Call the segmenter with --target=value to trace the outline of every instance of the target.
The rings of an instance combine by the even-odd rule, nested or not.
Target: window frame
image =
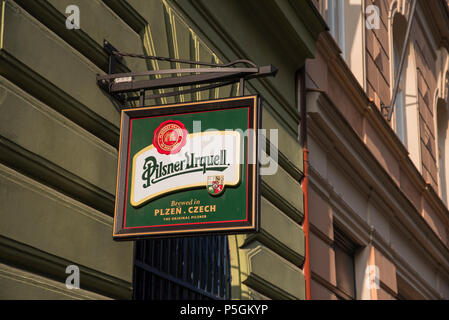
[[[359,246],[343,232],[341,228],[334,224],[333,231],[334,229],[334,241],[332,247],[334,251],[335,259],[336,290],[335,293],[338,299],[349,300],[355,300],[357,297],[356,269],[356,254]],[[352,284],[353,288],[352,291],[352,295],[339,285],[339,279],[337,267],[337,247],[340,252],[345,254],[351,258],[352,262]]]

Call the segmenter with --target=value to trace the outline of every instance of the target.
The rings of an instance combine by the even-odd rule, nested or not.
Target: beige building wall
[[[447,31],[437,19],[445,21],[443,15],[436,15],[448,6],[444,1],[418,1],[417,12],[412,30],[403,73],[405,95],[406,143],[401,142],[396,133],[395,113],[390,124],[381,114],[381,105],[389,105],[393,89],[392,33],[393,17],[397,11],[407,22],[410,12],[410,1],[365,0],[362,6],[377,5],[380,13],[380,28],[374,29],[366,28],[364,23],[360,24],[360,30],[352,33],[364,35],[356,45],[364,48],[363,63],[352,64],[346,55],[342,57],[340,45],[329,33],[321,34],[316,58],[307,63],[307,86],[311,89],[307,95],[311,185],[309,193],[311,228],[312,298],[319,299],[336,298],[339,294],[334,231],[336,225],[358,246],[353,256],[356,293],[356,299],[399,299],[404,298],[449,299],[449,211],[442,199],[439,179],[435,95],[447,101],[443,93],[447,67],[446,45],[440,38]],[[373,289],[369,266],[376,266],[379,286]],[[318,7],[322,9],[326,1],[316,1]],[[353,1],[345,0],[346,7]]]

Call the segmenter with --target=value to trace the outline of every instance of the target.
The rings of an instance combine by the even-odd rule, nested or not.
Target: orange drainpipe
[[[308,179],[307,172],[308,154],[308,150],[305,146],[303,149],[304,165],[304,175],[303,182],[302,186],[304,195],[304,215],[303,230],[305,238],[305,252],[304,273],[306,285],[306,300],[311,300],[311,279],[310,260],[309,227],[308,201]]]
[[[304,196],[304,212],[303,229],[305,240],[305,258],[303,270],[305,279],[306,292],[306,300],[311,300],[311,275],[310,260],[309,227],[308,197],[308,159],[307,136],[307,121],[306,98],[306,86],[305,81],[306,69],[305,71],[305,65],[296,73],[296,94],[297,102],[299,101],[298,107],[301,114],[300,137],[300,144],[303,150],[303,170],[302,189]]]

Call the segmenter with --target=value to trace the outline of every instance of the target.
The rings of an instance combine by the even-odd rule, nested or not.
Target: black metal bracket
[[[259,67],[249,60],[237,60],[227,64],[215,64],[154,56],[148,56],[124,53],[118,52],[106,39],[104,42],[104,50],[109,56],[109,63],[108,74],[104,75],[97,75],[97,82],[100,87],[122,104],[131,101],[139,100],[140,106],[145,106],[145,99],[151,99],[186,94],[215,88],[239,82],[239,95],[243,97],[244,93],[245,81],[256,78],[275,76],[278,70],[273,65],[261,66]],[[193,65],[197,66],[189,68],[157,70],[138,72],[116,73],[118,64],[122,64],[124,56],[146,59],[152,59]],[[190,88],[155,94],[146,95],[146,91],[181,87],[188,87]],[[238,64],[246,65],[246,67],[232,67]],[[147,77],[141,81],[136,79],[140,77]],[[175,75],[177,76],[163,77],[165,75]],[[179,76],[179,74],[189,74],[187,75]]]
[[[116,70],[118,63],[123,63],[123,57],[115,55],[113,54],[118,50],[110,44],[107,40],[103,40],[103,48],[105,52],[109,55],[109,64],[108,73],[111,74],[116,73]]]
[[[104,40],[103,43],[103,49],[108,55],[108,74],[112,74],[116,73],[119,65],[123,65],[123,57],[115,55],[113,54],[118,50],[113,46],[106,40]],[[112,94],[110,95],[122,104],[126,103],[126,97],[122,94],[118,93],[120,94]],[[98,84],[98,80],[97,78],[97,82]]]

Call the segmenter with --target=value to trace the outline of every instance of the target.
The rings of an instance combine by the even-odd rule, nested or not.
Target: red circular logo
[[[185,127],[180,121],[174,120],[167,120],[160,124],[158,128],[154,131],[153,144],[155,146],[159,153],[168,155],[178,153],[186,143],[186,139],[188,133]]]

